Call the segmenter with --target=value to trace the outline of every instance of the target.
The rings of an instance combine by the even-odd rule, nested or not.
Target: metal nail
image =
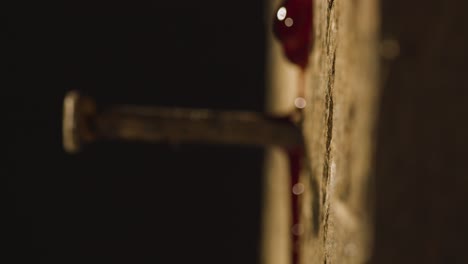
[[[78,91],[70,91],[64,99],[63,126],[63,141],[64,149],[70,153],[77,153],[82,146],[97,140],[114,140],[175,143],[201,143],[236,144],[266,146],[275,145],[287,147],[301,146],[303,141],[301,132],[293,117],[276,117],[254,112],[228,111],[221,111],[198,109],[166,108],[117,105],[102,110],[98,112],[95,101],[91,97],[82,96]]]

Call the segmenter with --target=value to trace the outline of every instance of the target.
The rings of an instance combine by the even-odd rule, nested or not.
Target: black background
[[[78,89],[91,95],[102,105],[120,103],[148,105],[235,109],[262,111],[264,94],[264,61],[265,51],[262,1],[184,1],[101,2],[89,1],[43,2],[28,6],[17,3],[7,9],[7,84],[2,92],[6,115],[6,155],[7,203],[3,238],[7,244],[1,257],[4,263],[92,263],[257,263],[259,242],[262,149],[236,146],[194,145],[177,146],[114,142],[100,142],[89,146],[79,155],[67,155],[61,147],[61,112],[63,96],[71,89]]]

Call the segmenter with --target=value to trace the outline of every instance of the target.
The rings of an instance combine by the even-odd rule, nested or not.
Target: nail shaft
[[[152,142],[187,143],[204,143],[227,144],[254,145],[262,146],[277,145],[288,147],[302,145],[302,137],[299,129],[289,118],[279,118],[267,116],[261,113],[233,111],[216,111],[212,110],[127,106],[112,106],[97,113],[95,105],[92,99],[80,96],[77,92],[71,92],[65,97],[63,122],[64,128],[64,147],[69,152],[77,152],[82,145],[98,139]]]

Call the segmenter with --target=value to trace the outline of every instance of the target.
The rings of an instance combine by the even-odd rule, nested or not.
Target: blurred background
[[[8,223],[4,225],[6,248],[0,258],[3,263],[86,263],[92,261],[107,263],[183,263],[188,261],[206,263],[257,263],[259,255],[261,182],[263,149],[232,146],[143,144],[111,142],[101,142],[88,147],[79,155],[68,155],[63,151],[61,143],[61,120],[63,95],[71,89],[77,89],[95,97],[101,105],[120,103],[130,104],[261,111],[264,107],[265,37],[262,1],[237,1],[231,5],[221,1],[85,1],[74,0],[61,3],[43,2],[28,7],[15,3],[7,9],[7,85],[3,90],[8,127],[6,145],[7,206],[3,217]]]

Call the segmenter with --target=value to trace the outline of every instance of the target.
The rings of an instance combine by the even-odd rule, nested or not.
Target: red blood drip
[[[299,97],[304,98],[305,88],[305,78],[304,71],[308,65],[308,60],[313,44],[313,9],[313,5],[312,0],[285,0],[282,4],[276,11],[274,20],[273,29],[274,33],[282,45],[283,51],[288,60],[302,69],[300,77],[300,82],[298,92]],[[301,170],[304,152],[302,148],[296,148],[294,149],[286,149],[289,157],[291,178],[292,212],[293,224],[292,229],[295,228],[296,233],[291,230],[292,234],[292,244],[293,248],[292,257],[292,264],[298,264],[300,255],[299,248],[300,235],[302,227],[300,221],[300,193],[293,193],[294,186],[299,183],[299,178]]]
[[[276,36],[282,44],[283,50],[287,58],[293,63],[304,69],[307,67],[309,54],[312,48],[313,40],[313,31],[312,24],[313,7],[312,0],[285,0],[281,6],[279,7],[274,15],[274,21],[273,30]]]
[[[302,229],[300,221],[300,214],[299,199],[301,194],[293,193],[293,189],[295,185],[299,183],[299,178],[302,167],[303,155],[303,148],[295,148],[293,149],[287,149],[289,159],[289,163],[291,178],[291,183],[292,205],[292,224],[293,224],[291,229],[292,235],[292,244],[293,248],[292,257],[292,263],[297,264],[299,260],[299,237],[301,232],[300,229]],[[295,233],[292,230],[293,228],[297,229]]]
[[[300,200],[302,195],[303,189],[298,192],[301,188],[295,188],[296,184],[300,184],[300,174],[302,169],[304,158],[304,146],[296,146],[294,147],[283,147],[283,150],[287,153],[289,161],[290,184],[291,204],[292,224],[290,228],[292,246],[293,248],[291,258],[292,256],[292,264],[296,264],[299,263],[300,250],[299,247],[300,236],[303,231],[303,228],[300,222],[300,217],[301,213],[300,208]],[[294,114],[274,118],[275,121],[291,123],[295,119]]]

